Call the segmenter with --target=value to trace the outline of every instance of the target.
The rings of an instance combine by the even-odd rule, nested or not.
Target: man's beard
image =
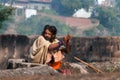
[[[45,39],[49,41],[52,40],[46,36],[44,36]]]
[[[49,42],[53,42],[54,38],[50,38],[44,35],[42,36],[46,39],[44,40],[48,40]]]

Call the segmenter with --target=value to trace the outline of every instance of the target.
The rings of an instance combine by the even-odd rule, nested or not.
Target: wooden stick
[[[86,65],[91,68],[95,71],[101,73],[105,73],[103,71],[94,67],[93,65],[89,64],[86,62],[76,57],[74,57],[75,59]]]

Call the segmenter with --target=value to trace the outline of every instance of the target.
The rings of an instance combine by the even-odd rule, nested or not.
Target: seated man
[[[55,26],[46,25],[44,28],[43,32],[42,33],[34,42],[30,50],[30,52],[31,62],[43,64],[48,64],[48,65],[53,67],[53,68],[57,70],[58,69],[60,68],[61,64],[61,62],[64,57],[63,53],[68,53],[70,49],[70,41],[71,37],[70,35],[64,36],[62,40],[61,41],[56,38],[57,30]]]

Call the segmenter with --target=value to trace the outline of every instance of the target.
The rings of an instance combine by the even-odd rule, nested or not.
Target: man
[[[30,50],[30,52],[31,62],[43,64],[48,64],[48,65],[53,67],[55,69],[59,69],[61,65],[61,62],[64,57],[63,53],[68,53],[70,49],[70,42],[69,42],[71,38],[71,36],[69,35],[63,37],[63,41],[62,39],[61,41],[56,38],[57,30],[55,26],[46,25],[44,28],[43,32],[42,33],[34,42]]]

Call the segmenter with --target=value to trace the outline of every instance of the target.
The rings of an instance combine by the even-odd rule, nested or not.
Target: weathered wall
[[[120,37],[78,37],[80,38],[75,37],[71,40],[72,44],[72,48],[71,46],[72,49],[70,54],[68,55],[67,56],[68,60],[73,61],[74,61],[76,60],[72,57],[76,56],[84,60],[89,61],[101,61],[112,60],[116,58],[117,60],[120,56]]]
[[[29,48],[30,42],[29,38],[27,36],[21,35],[0,35],[0,68],[4,69],[8,67],[5,65],[9,64],[7,63],[9,58],[27,58],[28,53],[27,53]]]
[[[77,60],[74,59],[75,56],[87,61],[99,61],[110,60],[114,58],[119,58],[120,56],[120,37],[78,37],[80,38],[76,37],[73,37],[71,41],[71,50],[70,54],[66,55],[64,56],[66,56],[65,60],[72,61],[72,62]],[[6,69],[8,64],[8,62],[7,64],[9,58],[26,58],[24,59],[28,60],[29,49],[33,42],[38,36],[29,37],[22,35],[0,35],[0,69]]]

